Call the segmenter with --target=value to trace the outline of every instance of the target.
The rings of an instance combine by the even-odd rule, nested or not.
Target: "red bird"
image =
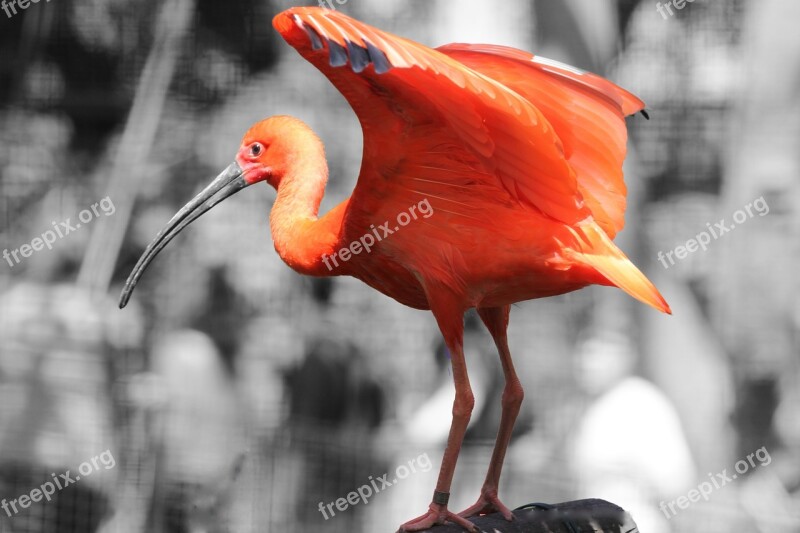
[[[510,307],[515,302],[571,292],[591,284],[615,286],[658,310],[669,314],[670,308],[654,286],[611,241],[623,225],[626,191],[622,171],[627,135],[624,117],[644,109],[643,101],[601,77],[515,49],[491,45],[453,44],[434,49],[376,29],[336,11],[300,6],[277,14],[272,23],[285,40],[326,76],[347,99],[360,120],[364,136],[362,166],[353,195],[321,217],[317,215],[329,173],[322,143],[310,128],[295,118],[277,115],[255,124],[245,135],[234,162],[171,219],[145,251],[127,281],[119,306],[123,307],[148,264],[175,235],[218,202],[249,185],[265,181],[278,191],[270,216],[271,232],[278,255],[297,272],[314,276],[351,275],[406,306],[432,311],[450,352],[456,392],[449,437],[429,511],[400,527],[405,531],[419,531],[450,520],[473,532],[477,528],[465,518],[495,510],[514,519],[497,494],[502,464],[524,393],[513,366],[506,336]],[[485,481],[475,504],[457,515],[447,507],[454,470],[474,402],[463,353],[463,315],[474,307],[495,340],[505,377],[500,428]]]

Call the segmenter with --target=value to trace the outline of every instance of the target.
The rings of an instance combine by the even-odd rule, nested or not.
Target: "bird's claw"
[[[454,523],[462,527],[470,533],[481,533],[479,529],[471,522],[465,518],[449,511],[445,505],[431,503],[428,512],[401,525],[397,533],[403,533],[427,530],[435,525],[442,525],[449,521]]]
[[[476,503],[457,514],[463,518],[467,518],[479,515],[500,512],[507,521],[513,521],[514,517],[510,509],[503,504],[498,498],[496,490],[484,490]]]

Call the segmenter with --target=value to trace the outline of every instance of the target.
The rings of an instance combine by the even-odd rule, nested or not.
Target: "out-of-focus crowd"
[[[123,532],[370,531],[392,529],[428,505],[449,425],[454,390],[446,353],[431,314],[403,307],[352,279],[303,279],[283,264],[272,249],[267,216],[274,193],[264,185],[227,200],[176,239],[142,279],[130,307],[118,311],[115,297],[137,258],[166,220],[231,159],[249,123],[273,114],[293,114],[310,124],[325,141],[331,173],[323,211],[350,194],[359,170],[361,139],[356,117],[328,81],[280,40],[269,24],[274,13],[295,4],[286,0],[244,0],[229,4],[207,0],[73,0],[33,4],[18,16],[0,22],[0,248],[9,252],[0,261],[0,532]],[[597,288],[515,306],[509,333],[511,350],[527,394],[504,469],[501,497],[510,505],[598,496],[624,506],[646,533],[756,531],[800,532],[800,302],[796,272],[800,248],[800,33],[793,28],[800,6],[791,0],[694,0],[666,20],[651,0],[428,1],[350,0],[332,7],[382,28],[434,46],[454,41],[508,44],[603,74],[647,101],[652,120],[631,117],[626,179],[629,189],[628,228],[616,239],[670,301],[674,316],[659,316],[609,289]],[[452,509],[467,507],[477,496],[498,426],[503,374],[489,336],[469,314],[465,344],[476,405],[454,483]],[[317,510],[425,453],[434,467],[418,472],[332,517]],[[38,501],[33,491],[68,471],[83,478]],[[107,450],[113,453],[114,467],[83,468]],[[713,235],[704,248],[690,244],[702,231]],[[92,211],[102,197],[115,208]]]

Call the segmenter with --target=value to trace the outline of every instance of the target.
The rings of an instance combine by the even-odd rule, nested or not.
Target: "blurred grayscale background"
[[[285,267],[273,250],[267,219],[274,192],[264,184],[228,200],[180,235],[146,273],[128,309],[115,307],[122,283],[146,245],[170,216],[231,161],[248,125],[273,114],[293,114],[310,124],[325,141],[332,174],[322,208],[327,210],[351,192],[360,165],[361,135],[356,118],[335,88],[272,30],[271,17],[300,2],[282,0],[41,0],[13,13],[0,5],[0,249],[11,251],[31,243],[41,250],[0,260],[0,500],[17,500],[18,512],[0,510],[1,533],[387,532],[427,508],[450,421],[452,383],[446,354],[431,314],[406,308],[351,279],[311,280]],[[600,288],[515,305],[511,319],[511,347],[526,393],[499,493],[510,506],[599,496],[631,510],[643,533],[800,532],[800,311],[797,268],[800,253],[800,2],[792,0],[699,0],[683,5],[645,0],[413,0],[332,0],[333,9],[431,46],[454,42],[487,42],[514,46],[600,73],[646,100],[653,120],[631,116],[626,175],[630,203],[620,245],[663,292],[675,314],[662,316],[612,289]],[[502,372],[489,335],[468,315],[466,349],[477,404],[456,473],[451,508],[462,509],[477,497],[498,425]],[[318,508],[417,458],[429,465],[327,520]],[[23,509],[19,499],[67,470],[92,474]],[[721,220],[746,222],[691,253],[663,257]],[[82,223],[47,247],[35,240],[68,220]]]

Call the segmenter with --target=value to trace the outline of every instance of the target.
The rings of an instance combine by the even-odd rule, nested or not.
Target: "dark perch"
[[[554,504],[530,504],[514,510],[515,522],[508,522],[498,513],[477,517],[471,519],[481,531],[493,533],[573,533],[601,532],[606,533],[638,533],[638,528],[632,518],[620,507],[601,499],[586,499]],[[444,526],[437,526],[424,531],[428,533],[461,533],[465,530],[451,523]]]

